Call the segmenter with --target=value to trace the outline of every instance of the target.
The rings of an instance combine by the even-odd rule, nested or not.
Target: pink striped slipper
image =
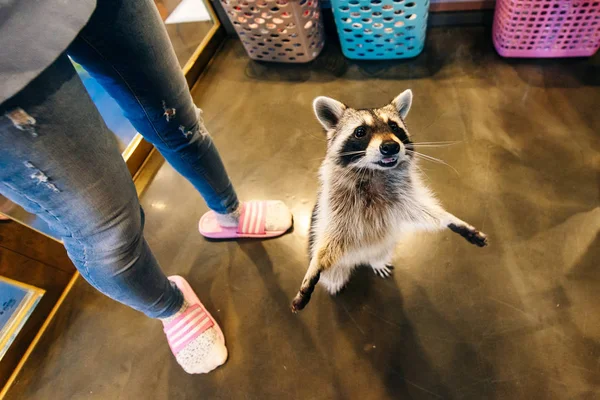
[[[223,334],[219,326],[202,304],[186,280],[179,276],[170,276],[168,279],[176,284],[183,294],[187,307],[175,317],[163,323],[166,336],[170,347],[178,362],[187,373],[207,373],[221,365],[226,361],[228,355]]]
[[[289,230],[292,225],[292,215],[288,208],[280,201],[250,201],[242,203],[240,207],[240,213],[238,225],[230,227],[223,226],[219,224],[217,213],[210,211],[203,215],[199,222],[199,230],[202,235],[208,238],[215,239],[258,238],[270,238],[282,235]]]

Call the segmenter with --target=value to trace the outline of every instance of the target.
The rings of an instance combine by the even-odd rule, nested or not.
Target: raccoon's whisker
[[[460,174],[458,170],[449,164],[441,160],[436,159],[419,153],[420,154],[415,154],[422,159],[436,163],[444,165],[450,168],[459,176],[460,176]]]
[[[413,142],[413,144],[451,144],[463,142],[459,140],[458,141],[450,140],[448,141],[436,141],[418,142]]]
[[[424,157],[433,161],[436,161],[440,163],[444,163],[446,162],[442,160],[423,153],[418,152],[414,152],[416,153],[420,156]]]
[[[444,161],[431,156],[427,155],[423,153],[418,152],[414,150],[407,149],[406,151],[413,153],[415,155],[427,160],[448,165],[448,164],[444,162]]]
[[[409,149],[414,148],[443,148],[452,146],[455,144],[444,144],[440,145],[417,145],[407,146]]]
[[[354,170],[350,168],[346,168],[348,169],[342,169],[342,172],[340,176],[340,181],[344,181],[345,180],[353,174],[354,174],[358,173]]]
[[[327,139],[322,136],[316,136],[309,132],[307,132],[310,137],[318,140],[323,142],[327,142]],[[305,138],[305,136],[300,136],[303,138]]]
[[[350,152],[340,153],[339,156],[344,156],[358,154],[366,154],[366,150],[362,150],[364,151],[354,151]]]
[[[359,170],[360,175],[359,176],[360,188],[362,191],[364,181],[365,181],[364,179],[369,171],[367,168],[363,168],[362,170]]]
[[[460,174],[457,169],[452,166],[446,162],[442,160],[436,158],[419,152],[407,149],[405,151],[410,152],[422,159],[441,164],[445,165],[454,170],[456,174],[460,176]]]
[[[354,175],[355,177],[358,181],[360,183],[362,182],[361,177],[365,169],[360,167],[359,167],[355,169],[349,169],[347,174],[344,175],[344,178]]]
[[[412,143],[409,145],[420,147],[433,147],[435,148],[440,147],[446,147],[455,145],[461,143],[461,141],[458,141],[454,142],[428,142]]]
[[[419,129],[420,133],[421,132],[425,131],[436,123],[441,117],[447,113],[448,112],[443,112],[437,116],[430,124],[423,128]]]
[[[362,187],[362,183],[364,183],[366,177],[369,172],[369,169],[367,168],[362,168],[360,177],[361,185]]]
[[[417,145],[414,147],[422,148],[420,147],[427,148],[440,148],[452,146],[453,145]]]
[[[428,175],[417,163],[414,163],[414,165],[420,172],[426,176],[429,181],[430,179]]]
[[[340,157],[346,156],[357,155],[366,154],[366,150],[362,150],[364,151],[354,151],[341,153],[336,156]]]

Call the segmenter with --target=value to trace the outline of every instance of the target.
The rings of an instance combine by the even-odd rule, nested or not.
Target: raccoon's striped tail
[[[291,309],[293,313],[296,313],[304,308],[309,302],[314,289],[320,278],[321,269],[318,266],[314,268],[311,264],[305,276],[299,291],[295,297],[292,302]]]

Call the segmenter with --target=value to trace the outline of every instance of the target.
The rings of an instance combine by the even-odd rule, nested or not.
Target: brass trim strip
[[[132,156],[140,142],[144,139],[143,138],[141,134],[137,133],[132,140],[128,145],[124,151],[123,150],[122,156],[126,162]]]
[[[150,153],[154,149],[153,145],[144,139],[138,132],[130,144],[123,153],[122,155],[126,163],[128,169],[132,177],[137,173]]]
[[[0,216],[1,215],[10,219],[11,221],[25,226],[33,231],[38,233],[53,240],[62,244],[63,242],[60,240],[34,227],[27,223],[17,216],[7,214],[0,212]]]
[[[223,26],[209,0],[205,0],[203,3],[207,9],[213,22],[213,25],[198,47],[196,49],[183,68],[183,71],[190,90],[197,81],[201,73],[220,47],[220,46],[227,36],[225,29]]]
[[[155,149],[153,149],[133,179],[138,197],[141,197],[143,193],[146,189],[164,162],[164,159],[160,153]]]
[[[188,85],[191,88],[196,82],[208,63],[216,53],[220,46],[227,36],[224,28],[220,22],[217,22],[210,30],[204,39],[186,64],[183,69]]]

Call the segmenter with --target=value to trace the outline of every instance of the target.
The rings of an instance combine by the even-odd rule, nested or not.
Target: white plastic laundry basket
[[[318,56],[324,45],[323,25],[319,5],[319,0],[220,0],[237,32],[250,58],[263,61],[294,63],[303,63],[311,61]]]

